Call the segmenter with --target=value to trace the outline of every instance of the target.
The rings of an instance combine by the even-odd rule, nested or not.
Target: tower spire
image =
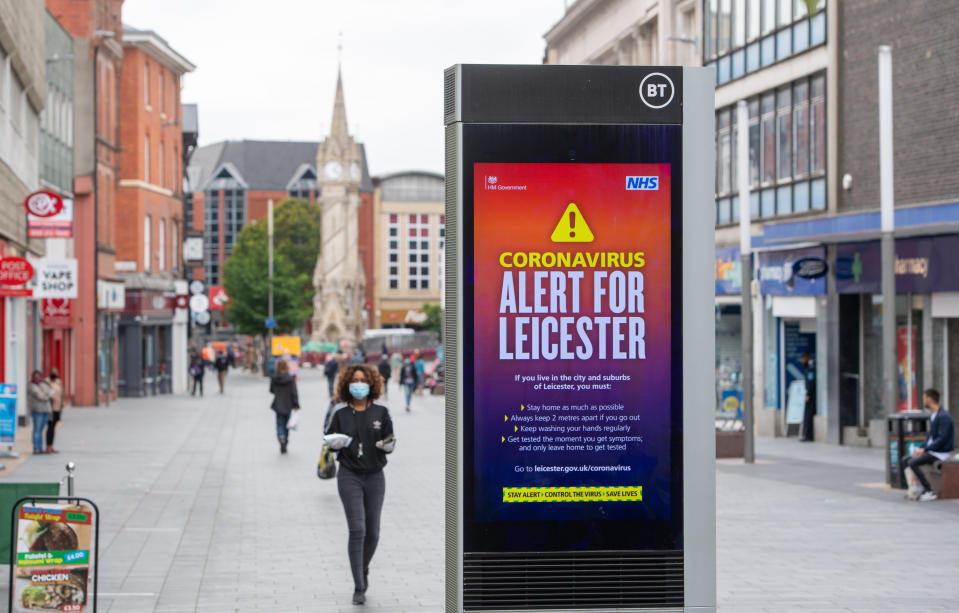
[[[330,137],[340,145],[345,146],[349,138],[349,133],[347,121],[343,91],[341,69],[338,69],[336,89],[331,126]]]

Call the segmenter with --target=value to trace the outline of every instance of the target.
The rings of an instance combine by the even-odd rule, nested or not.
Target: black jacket
[[[953,451],[954,447],[954,423],[950,414],[946,411],[943,406],[935,413],[935,419],[931,420],[931,425],[928,438],[924,448],[926,452],[932,451],[944,453]]]
[[[270,391],[275,396],[271,406],[272,410],[281,415],[289,415],[293,409],[300,408],[296,383],[292,376],[287,373],[277,373],[271,378]]]
[[[227,358],[223,356],[218,356],[214,362],[214,366],[217,371],[220,372],[228,370],[229,366],[229,362]]]
[[[336,433],[346,434],[353,438],[350,446],[338,451],[338,458],[341,465],[354,472],[368,474],[378,472],[387,464],[386,453],[375,446],[377,442],[393,435],[393,425],[387,408],[383,405],[371,403],[366,411],[356,411],[345,403],[340,403],[334,408],[334,412],[326,431],[327,434]]]
[[[391,377],[392,371],[389,361],[385,359],[379,361],[378,368],[379,373],[384,380],[387,380]]]
[[[417,380],[417,375],[415,367],[412,363],[404,363],[400,370],[399,381],[402,384],[415,384]]]

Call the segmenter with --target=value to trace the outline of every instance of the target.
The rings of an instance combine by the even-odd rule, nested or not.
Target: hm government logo
[[[659,189],[658,176],[626,176],[626,184],[625,189],[628,191],[658,191]]]
[[[484,189],[487,191],[527,191],[527,185],[505,185],[499,182],[498,176],[490,175],[485,177]]]

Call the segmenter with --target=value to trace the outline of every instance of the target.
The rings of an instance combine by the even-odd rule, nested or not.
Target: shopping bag
[[[323,445],[319,459],[317,469],[317,476],[321,479],[331,479],[335,477],[336,471],[335,454],[327,445]]]
[[[287,426],[286,426],[288,430],[296,430],[298,426],[299,420],[299,410],[293,410],[290,415],[287,422]]]

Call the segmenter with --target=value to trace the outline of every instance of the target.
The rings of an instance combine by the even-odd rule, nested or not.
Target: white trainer
[[[936,500],[937,496],[935,492],[931,491],[926,491],[921,494],[918,498],[919,502],[924,502]]]

